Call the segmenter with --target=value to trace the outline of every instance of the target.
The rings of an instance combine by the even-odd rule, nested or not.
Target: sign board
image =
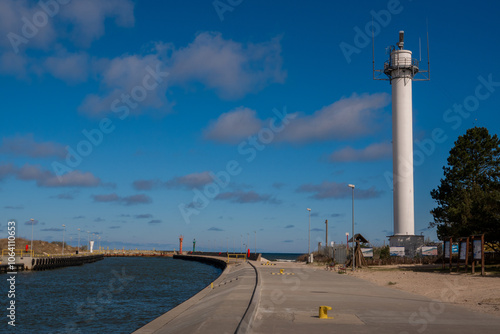
[[[405,255],[405,247],[390,247],[390,256],[397,256],[404,257]]]
[[[373,257],[373,248],[361,248],[362,253],[364,257]]]
[[[453,244],[452,247],[452,254],[458,254],[458,244]]]
[[[460,260],[464,260],[466,259],[467,249],[467,243],[466,241],[462,241],[460,244]]]
[[[481,252],[481,244],[482,244],[480,239],[477,239],[473,240],[473,259],[476,260],[481,260],[482,253]]]
[[[444,252],[445,256],[443,257],[447,258],[450,258],[449,241],[445,241],[444,244]]]
[[[436,256],[438,255],[437,246],[423,246],[422,249],[422,256]],[[448,254],[449,252],[449,247],[448,249]]]

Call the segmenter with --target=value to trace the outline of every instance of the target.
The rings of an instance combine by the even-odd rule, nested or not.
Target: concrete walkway
[[[255,313],[250,321],[250,333],[417,333],[463,333],[467,332],[500,333],[500,318],[485,314],[475,312],[465,308],[433,300],[387,287],[381,287],[349,275],[326,271],[322,267],[318,267],[301,264],[282,264],[275,266],[258,266],[260,285],[260,299]],[[449,277],[448,288],[442,291],[442,296],[452,301],[459,292],[453,284],[453,278]],[[334,319],[318,319],[318,310],[321,305],[333,307],[329,314]],[[283,275],[279,275],[280,269],[284,269]]]
[[[250,264],[240,261],[240,263],[228,266],[221,275],[213,283],[213,288],[209,286],[185,302],[134,332],[134,334],[148,334],[153,333],[158,334],[175,333],[224,334],[235,333],[241,321],[245,314],[253,315],[255,313],[248,308],[256,286],[256,271]]]
[[[448,303],[440,302],[387,287],[381,287],[346,274],[326,271],[321,267],[296,263],[281,263],[270,266],[266,266],[252,262],[228,267],[214,283],[215,289],[207,288],[189,300],[135,332],[139,334],[150,333],[254,333],[258,334],[283,333],[406,333],[461,333],[468,332],[489,333],[499,333],[500,317],[479,313]],[[442,296],[451,302],[459,292],[450,275],[448,287],[442,291]],[[321,305],[333,307],[328,313],[334,319],[319,319],[318,310]]]

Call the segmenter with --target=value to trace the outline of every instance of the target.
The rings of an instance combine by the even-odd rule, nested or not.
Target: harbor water
[[[262,253],[262,257],[270,261],[293,261],[297,260],[298,257],[302,255],[302,253]]]
[[[118,257],[105,259],[98,262],[76,267],[69,267],[46,271],[20,272],[16,275],[16,288],[15,297],[16,315],[15,328],[7,324],[8,319],[3,315],[4,321],[0,328],[0,333],[130,333],[139,328],[193,296],[215,280],[220,275],[221,270],[206,264],[163,257]],[[1,306],[5,313],[8,306],[5,298],[1,298]],[[2,275],[5,288],[7,288],[7,275]]]

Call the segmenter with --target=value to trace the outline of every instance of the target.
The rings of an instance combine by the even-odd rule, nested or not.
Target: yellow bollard
[[[213,289],[213,283],[211,283],[211,289]]]
[[[280,274],[283,274],[284,273],[284,269],[280,269]]]
[[[319,318],[322,319],[333,319],[333,317],[328,317],[327,312],[329,311],[327,310],[332,310],[332,308],[328,306],[319,306]]]

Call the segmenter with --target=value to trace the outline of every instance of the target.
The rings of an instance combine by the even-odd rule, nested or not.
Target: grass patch
[[[389,281],[388,284],[389,285],[395,285],[398,283],[396,282]]]

